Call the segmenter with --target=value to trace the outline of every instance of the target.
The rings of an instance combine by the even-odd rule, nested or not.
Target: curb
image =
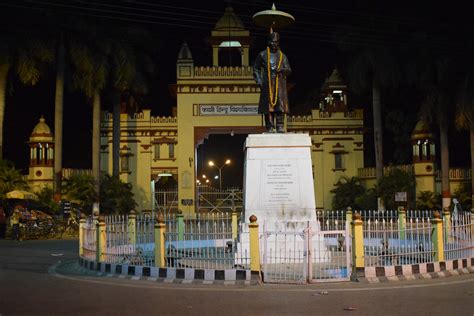
[[[397,281],[421,279],[428,279],[446,277],[465,274],[474,273],[474,258],[469,258],[430,263],[424,263],[408,265],[401,265],[377,267],[369,267],[357,268],[355,281],[367,283],[376,283],[392,281]]]
[[[201,285],[206,284],[243,285],[255,285],[259,284],[260,277],[258,272],[247,270],[225,269],[227,270],[205,269],[183,268],[166,268],[148,267],[120,264],[102,263],[79,258],[79,265],[89,270],[97,271],[97,276],[113,277],[125,279],[154,281],[163,283],[184,284],[197,284]]]
[[[474,267],[470,267],[466,268],[457,270],[436,272],[411,275],[392,276],[386,277],[376,277],[362,278],[357,281],[363,283],[367,283],[372,284],[376,283],[395,282],[400,281],[415,280],[432,279],[448,277],[469,274],[474,274]]]

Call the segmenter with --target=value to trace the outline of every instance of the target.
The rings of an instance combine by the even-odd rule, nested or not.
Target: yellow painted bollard
[[[434,257],[433,260],[437,262],[442,261],[444,261],[444,245],[443,236],[442,221],[441,216],[439,212],[435,211],[434,213],[434,217],[431,221],[432,228],[431,235],[431,239],[433,246]]]
[[[452,238],[450,233],[451,231],[451,214],[448,207],[447,209],[447,207],[443,209],[443,227],[445,239],[444,242],[448,243],[451,242]]]
[[[104,262],[105,260],[106,238],[106,229],[105,218],[102,214],[98,217],[98,221],[96,225],[96,261],[99,262]]]
[[[403,206],[399,206],[401,207],[398,207],[398,225],[399,235],[399,239],[405,239],[406,235],[406,211],[404,207]]]
[[[159,214],[156,219],[154,227],[155,237],[155,251],[154,255],[155,259],[155,266],[161,268],[165,268],[165,255],[166,251],[165,246],[165,242],[166,224],[165,226],[163,215]]]
[[[134,245],[136,244],[136,214],[134,210],[131,210],[129,215],[128,218],[128,232],[129,244]]]
[[[258,228],[257,217],[253,215],[249,218],[250,222],[249,227],[250,250],[250,270],[253,271],[260,272],[260,265],[259,232]]]
[[[364,249],[363,226],[363,222],[359,213],[354,213],[353,217],[353,221],[351,223],[352,245],[352,274],[351,279],[357,279],[357,268],[362,268],[365,266]]]
[[[80,219],[79,222],[79,257],[82,257],[84,252],[84,236],[85,236],[84,232],[85,228],[86,220],[85,214],[81,213]]]
[[[238,236],[237,237],[238,229],[238,224],[237,219],[238,221],[237,212],[233,211],[231,215],[232,225],[232,240],[234,241],[236,240]]]
[[[346,221],[347,225],[350,225],[352,221],[352,216],[353,216],[352,212],[352,208],[351,207],[347,207],[346,212]]]
[[[177,216],[176,214],[177,225],[178,235],[178,239],[179,241],[183,241],[184,239],[184,215],[183,215],[181,210],[179,210]]]

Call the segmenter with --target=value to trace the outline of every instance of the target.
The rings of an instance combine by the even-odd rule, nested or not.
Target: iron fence
[[[210,213],[212,214],[196,214],[196,218],[182,219],[173,215],[168,216],[165,221],[166,225],[165,241],[166,253],[166,266],[174,268],[224,269],[229,269],[237,267],[246,268],[249,263],[248,255],[240,251],[238,258],[240,259],[236,261],[236,255],[238,251],[237,242],[237,231],[238,223],[233,220],[230,214]]]
[[[365,221],[363,225],[365,266],[385,266],[433,262],[433,247],[431,237],[431,232],[432,226],[429,218],[409,218],[406,222],[405,227],[401,226],[398,221],[392,220],[371,220]]]
[[[96,258],[96,251],[97,247],[96,243],[97,239],[96,234],[96,220],[91,217],[87,217],[85,225],[84,223],[83,234],[83,241],[82,245],[83,251],[83,257],[90,260],[95,260]]]
[[[448,223],[445,219],[443,232],[445,260],[450,260],[474,257],[474,238],[473,234],[474,230],[474,224],[471,220],[471,215],[466,212],[459,214],[453,213]]]
[[[264,277],[265,282],[288,283],[299,283],[329,281],[340,281],[349,279],[350,261],[350,241],[347,227],[344,223],[344,230],[333,230],[321,229],[319,221],[311,222],[300,222],[264,223],[263,232],[262,258]]]
[[[128,215],[111,215],[105,217],[106,246],[104,252],[105,262],[110,263],[116,263],[145,266],[154,266],[154,220],[151,214],[140,214],[135,217],[135,221],[131,221]]]

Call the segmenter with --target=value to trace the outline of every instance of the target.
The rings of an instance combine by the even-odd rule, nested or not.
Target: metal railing
[[[241,189],[230,189],[220,190],[212,187],[206,186],[199,186],[197,192],[197,196],[198,196],[196,205],[199,212],[206,212],[211,213],[216,212],[223,213],[228,212],[237,211],[241,212],[243,204],[243,193]]]
[[[448,224],[445,219],[443,232],[444,244],[444,250],[445,260],[461,259],[464,258],[474,257],[474,238],[473,234],[474,230],[473,228],[474,224],[471,220],[471,215],[467,212],[459,214],[453,214]]]
[[[231,214],[210,213],[212,214],[197,214],[196,218],[185,219],[175,215],[168,216],[165,221],[166,227],[165,239],[166,249],[166,266],[174,268],[224,269],[229,269],[237,267],[244,268],[248,267],[248,255],[241,253],[239,256],[240,260],[236,260],[237,244],[237,240],[233,234],[233,225],[238,225],[238,223],[233,223]]]
[[[106,246],[104,251],[105,263],[117,263],[133,265],[148,266],[154,266],[154,217],[150,214],[140,214],[135,217],[134,220],[130,220],[130,216],[124,215],[113,215],[105,217]]]
[[[418,263],[433,262],[433,247],[431,237],[431,223],[429,218],[411,218],[406,221],[406,227],[402,227],[399,222],[391,219],[387,221],[385,220],[369,220],[364,222],[364,246],[365,266],[387,266]]]
[[[88,217],[84,225],[83,232],[83,241],[82,245],[83,257],[91,260],[95,260],[96,256],[97,245],[96,243],[97,239],[96,228],[96,220],[91,217]]]
[[[250,269],[250,246],[249,224],[241,222],[241,213],[197,213],[192,217],[185,217],[182,213],[165,214],[163,227],[156,226],[156,213],[151,212],[134,215],[113,215],[105,216],[105,225],[98,231],[98,219],[91,217],[82,222],[82,257],[94,261],[100,256],[101,261],[108,263],[148,266],[156,266],[157,246],[154,240],[158,228],[164,233],[164,248],[157,249],[164,258],[164,266],[174,268],[219,269]],[[443,219],[434,219],[428,211],[385,212],[363,211],[361,215],[361,230],[359,235],[363,248],[364,266],[369,267],[414,264],[474,257],[474,225],[471,213],[445,213]],[[352,250],[349,219],[356,214],[352,211],[349,216],[345,211],[317,211],[317,221],[294,229],[285,228],[283,222],[261,223],[260,240],[261,251],[266,257],[261,259],[266,265],[266,272],[269,277],[279,280],[288,278],[297,282],[303,279],[311,279],[311,274],[316,278],[333,278],[337,274],[340,279],[348,276],[348,264],[344,261]],[[279,270],[282,263],[288,265],[287,270]],[[437,236],[435,232],[442,229],[442,235]],[[445,249],[439,245],[440,239]],[[313,255],[309,259],[308,251]],[[314,247],[308,248],[311,243]]]

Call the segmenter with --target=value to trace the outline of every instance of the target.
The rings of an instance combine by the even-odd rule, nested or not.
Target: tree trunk
[[[3,132],[4,120],[4,116],[6,105],[6,99],[7,79],[9,67],[9,63],[5,63],[0,65],[0,160],[3,159]]]
[[[378,185],[383,177],[383,149],[382,128],[381,105],[380,88],[378,84],[373,80],[372,87],[373,116],[374,132],[375,161],[376,167],[376,181]],[[378,208],[383,210],[383,204],[379,197],[378,202]]]
[[[470,144],[471,164],[471,212],[474,213],[474,171],[473,173],[474,167],[474,121],[470,121]]]
[[[120,148],[120,118],[121,114],[120,107],[120,97],[114,100],[113,107],[113,177],[119,178]]]
[[[449,152],[448,131],[447,120],[445,116],[441,115],[439,119],[440,136],[440,140],[441,170],[441,176],[442,184],[441,182],[442,196],[442,205],[443,209],[450,206],[451,200],[450,190],[449,175]]]
[[[63,114],[64,92],[64,66],[65,62],[64,49],[64,36],[61,32],[58,44],[57,57],[57,71],[56,78],[55,101],[54,133],[55,141],[54,146],[54,185],[55,199],[60,201],[61,195],[62,173],[62,146]]]
[[[100,91],[94,91],[93,100],[93,121],[92,144],[92,169],[94,184],[94,190],[96,194],[96,201],[93,207],[93,214],[100,212],[99,210],[100,192],[100,116],[101,102]]]

